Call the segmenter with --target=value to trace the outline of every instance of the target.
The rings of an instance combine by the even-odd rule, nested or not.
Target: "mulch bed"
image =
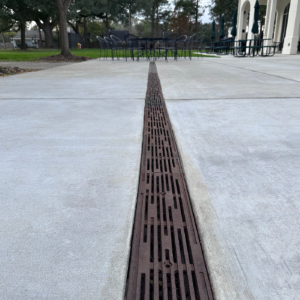
[[[41,61],[48,62],[80,62],[85,61],[93,59],[88,57],[82,56],[78,56],[72,55],[66,56],[58,55],[54,55],[52,56],[44,57],[40,58]]]
[[[31,72],[37,71],[38,70],[26,69],[22,69],[18,67],[8,67],[0,66],[0,77],[6,77],[4,76],[14,75],[22,73]]]

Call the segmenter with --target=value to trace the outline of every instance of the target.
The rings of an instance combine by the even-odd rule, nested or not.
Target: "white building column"
[[[268,0],[268,5],[269,7],[266,22],[266,27],[265,38],[268,39],[272,39],[273,34],[274,30],[274,26],[276,11],[277,4],[277,0]],[[272,42],[273,41],[268,41],[267,44],[271,44]]]
[[[278,12],[276,24],[275,33],[274,41],[276,42],[280,42],[280,37],[282,25],[283,19],[283,11],[281,7],[279,5],[278,7],[277,14]]]
[[[242,36],[242,32],[243,16],[244,12],[243,11],[244,2],[241,0],[240,0],[238,6],[238,12],[237,29],[237,40],[240,40]]]
[[[267,0],[267,4],[266,17],[265,24],[264,37],[263,37],[265,40],[266,36],[268,26],[269,14],[270,14],[269,11],[270,13],[271,0]]]
[[[284,46],[282,52],[282,54],[297,54],[297,49],[299,38],[300,13],[300,1],[298,0],[291,0],[288,23],[287,27],[286,36],[284,42]]]
[[[254,34],[252,33],[252,29],[254,21],[254,16],[255,8],[254,8],[256,0],[255,0],[250,2],[250,10],[249,23],[248,34],[247,39],[254,39]]]

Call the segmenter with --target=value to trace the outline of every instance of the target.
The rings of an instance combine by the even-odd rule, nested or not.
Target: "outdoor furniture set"
[[[203,48],[206,53],[210,54],[214,53],[219,55],[226,54],[231,54],[237,57],[249,57],[260,56],[265,57],[270,56],[274,56],[276,50],[279,46],[280,43],[274,42],[270,39],[249,39],[247,40],[230,41],[226,41],[214,42],[206,43]]]
[[[107,59],[109,51],[113,61],[115,57],[119,60],[121,56],[127,60],[128,58],[139,61],[140,58],[145,58],[149,60],[151,58],[155,59],[164,58],[166,62],[170,56],[176,60],[180,57],[188,57],[191,61],[193,44],[196,43],[197,49],[201,49],[204,38],[204,35],[195,40],[195,34],[189,37],[185,35],[180,36],[176,33],[172,33],[162,39],[162,37],[152,38],[141,38],[131,34],[125,35],[124,41],[113,35],[102,38],[97,36],[100,46],[100,58]]]

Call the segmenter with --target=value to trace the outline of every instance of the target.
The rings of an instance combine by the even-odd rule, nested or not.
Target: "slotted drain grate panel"
[[[136,211],[126,295],[126,300],[152,300],[156,299],[171,300],[213,300],[213,295],[192,210],[171,126],[162,94],[161,87],[155,63],[150,63],[144,120],[144,134],[140,178]]]

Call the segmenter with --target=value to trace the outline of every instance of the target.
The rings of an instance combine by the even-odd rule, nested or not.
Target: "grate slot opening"
[[[170,172],[171,173],[172,173],[172,169],[170,159],[168,159],[168,164]]]
[[[150,300],[154,300],[154,270],[152,269],[150,269],[150,277],[149,288]]]
[[[184,211],[183,206],[182,200],[179,196],[179,201],[180,209],[183,223],[184,222],[186,222]]]
[[[159,300],[163,300],[163,275],[161,270],[159,270],[158,273],[158,277],[159,283],[158,281],[159,291]]]
[[[144,225],[144,229],[143,242],[146,243],[147,241],[147,225]]]
[[[150,230],[150,262],[153,262],[154,256],[154,225],[151,225]]]
[[[175,194],[175,190],[174,185],[173,176],[170,176],[171,181],[172,193]]]
[[[140,300],[145,300],[145,273],[142,273],[141,278],[141,289],[140,296]]]
[[[154,193],[154,175],[152,175],[151,180],[151,192]]]
[[[167,236],[168,234],[168,230],[166,224],[164,227],[164,235]]]
[[[176,182],[177,191],[178,195],[182,194],[180,193],[180,189],[179,184],[177,178],[175,182]]]
[[[189,238],[188,234],[187,229],[188,228],[184,227],[184,230],[186,241],[188,253],[189,261],[190,264],[193,264],[192,250],[191,249]]]
[[[177,203],[175,195],[173,198],[174,204],[174,208],[177,209]]]
[[[201,300],[200,297],[198,286],[195,272],[193,270],[192,272],[192,278],[193,284],[195,295],[196,300]]]
[[[165,198],[162,199],[163,205],[163,221],[166,221],[166,209]]]
[[[172,300],[173,299],[172,296],[172,291],[171,278],[171,274],[169,273],[167,273],[167,280],[168,296],[168,300]]]
[[[166,183],[166,190],[169,191],[169,186],[168,175],[165,175]]]
[[[173,222],[173,219],[171,206],[169,206],[169,218],[170,222]]]
[[[161,225],[158,225],[157,229],[158,239],[158,261],[161,262],[162,260],[162,253],[161,238]]]
[[[175,275],[174,273],[175,278],[176,294],[177,300],[181,300],[182,299],[181,296],[180,286],[179,275],[178,271],[175,271]]]
[[[160,199],[161,198],[157,197],[157,220],[160,220]]]
[[[172,247],[173,255],[173,259],[174,263],[177,263],[177,259],[176,244],[175,239],[174,228],[175,227],[171,226],[171,239]]]
[[[191,300],[189,285],[189,283],[188,276],[186,271],[183,271],[184,284],[185,288],[186,300]]]
[[[182,230],[178,229],[178,237],[180,250],[181,262],[183,264],[187,263],[186,262],[185,259],[184,250],[182,238],[181,231]]]
[[[148,218],[148,195],[146,195],[145,200],[145,213],[144,220],[147,220]]]

